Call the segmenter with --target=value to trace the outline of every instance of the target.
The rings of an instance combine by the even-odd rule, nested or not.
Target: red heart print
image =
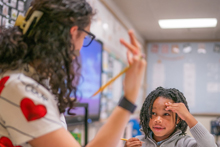
[[[33,101],[32,100],[28,98],[25,98],[21,101],[20,106],[22,111],[24,115],[27,120],[27,121],[31,121],[39,119],[45,116],[47,112],[47,110],[45,106],[40,104],[39,105],[35,105]]]
[[[1,137],[0,140],[0,147],[22,147],[20,146],[14,146],[9,138],[5,137]]]
[[[1,143],[0,142],[0,147],[7,147],[5,146]]]
[[[5,86],[5,84],[10,77],[8,76],[4,77],[0,80],[0,95]]]

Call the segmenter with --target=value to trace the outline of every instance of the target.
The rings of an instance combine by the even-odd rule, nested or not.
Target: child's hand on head
[[[137,138],[131,138],[127,140],[124,147],[141,147],[142,146],[142,142]]]
[[[177,113],[179,117],[183,120],[185,120],[191,115],[186,107],[184,103],[175,103],[167,102],[169,103],[165,103],[166,107],[165,111],[166,109],[167,111],[170,110],[175,113]]]

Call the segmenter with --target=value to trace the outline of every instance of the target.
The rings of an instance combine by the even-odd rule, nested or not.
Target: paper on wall
[[[185,63],[183,68],[184,74],[183,80],[184,94],[186,98],[189,105],[189,106],[194,107],[195,107],[195,83],[196,77],[195,64],[191,63]]]
[[[164,87],[165,77],[165,68],[164,64],[160,62],[159,64],[158,62],[154,64],[153,67],[153,75],[152,90],[153,90],[159,86],[160,86]]]

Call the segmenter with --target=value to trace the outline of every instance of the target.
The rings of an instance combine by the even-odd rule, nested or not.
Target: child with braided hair
[[[154,147],[158,146],[163,147],[218,147],[215,143],[214,137],[206,130],[202,124],[197,121],[189,111],[188,105],[186,99],[183,94],[178,90],[174,88],[168,89],[163,88],[159,87],[150,93],[145,100],[141,110],[140,117],[140,121],[141,129],[144,135],[136,136],[136,138],[131,138],[125,142],[125,147]],[[190,129],[190,131],[194,138],[191,137],[185,134],[188,125]]]

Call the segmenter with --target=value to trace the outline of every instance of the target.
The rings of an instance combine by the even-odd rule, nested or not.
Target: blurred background
[[[214,135],[216,142],[220,144],[218,136],[220,133],[220,70],[220,25],[218,21],[220,20],[220,1],[216,0],[185,0],[183,1],[169,0],[164,1],[158,0],[87,0],[95,10],[96,14],[92,21],[91,32],[97,36],[91,45],[82,49],[80,55],[80,61],[82,65],[81,73],[82,75],[78,88],[79,89],[78,96],[80,99],[78,107],[72,111],[78,114],[74,117],[65,114],[69,130],[78,141],[83,145],[88,141],[92,140],[99,129],[106,121],[109,116],[123,94],[123,75],[101,93],[92,98],[88,98],[103,85],[127,66],[126,49],[120,44],[119,39],[122,38],[129,42],[128,30],[132,28],[137,38],[142,52],[146,54],[148,64],[140,91],[137,103],[138,107],[129,122],[122,137],[127,138],[141,134],[139,130],[139,115],[143,102],[148,94],[157,87],[160,86],[167,88],[176,88],[183,92],[187,100],[191,112],[199,122],[200,122]],[[19,14],[24,15],[32,0],[0,0],[0,25],[4,25],[8,27],[13,26],[16,19]],[[122,147],[124,142],[120,141],[118,147]],[[88,117],[84,118],[87,111]],[[188,129],[187,134],[191,135]]]

